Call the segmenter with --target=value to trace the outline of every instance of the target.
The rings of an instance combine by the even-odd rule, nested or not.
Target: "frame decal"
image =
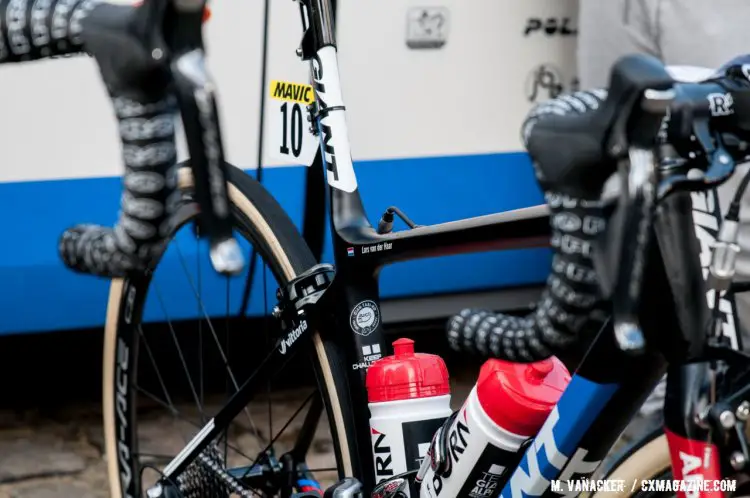
[[[352,331],[362,336],[368,336],[377,328],[380,322],[380,314],[378,306],[373,300],[366,300],[357,304],[351,312],[349,321]]]
[[[527,449],[519,465],[515,470],[501,492],[501,497],[534,496],[542,496],[549,487],[552,479],[566,480],[575,477],[586,477],[591,475],[602,461],[586,459],[590,450],[579,447],[579,443],[618,388],[618,384],[597,384],[575,374],[570,383],[531,445]]]

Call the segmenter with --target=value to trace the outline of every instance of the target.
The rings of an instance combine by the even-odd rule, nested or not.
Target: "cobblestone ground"
[[[8,410],[0,411],[0,498],[100,498],[109,497],[103,442],[100,405],[91,403],[62,408],[52,415],[43,415],[33,410],[18,412]],[[184,444],[184,437],[192,435],[183,424],[176,424],[171,416],[153,413],[145,418],[140,433],[141,452],[174,455]],[[287,390],[273,396],[273,418],[276,424],[283,424],[303,402],[310,391]],[[329,468],[333,463],[331,438],[325,422],[322,421],[312,448],[313,453],[307,461],[311,468]],[[232,438],[233,445],[247,453],[257,451],[257,439],[250,432],[248,418],[241,416]],[[261,401],[250,406],[249,411],[253,421],[262,432],[267,423],[267,401]],[[453,404],[458,407],[471,387],[470,379],[454,381]],[[281,448],[294,439],[295,431],[301,424],[301,416],[285,431],[286,437],[280,440]],[[239,464],[243,460],[230,450],[230,458]],[[322,473],[317,476],[324,482],[331,477],[330,473]]]
[[[27,409],[23,411],[0,409],[0,498],[102,498],[109,497],[101,420],[101,408],[97,402],[83,402],[72,406],[41,410]],[[146,413],[140,433],[142,452],[173,455],[183,446],[185,439],[193,434],[174,422],[170,416],[154,411]],[[276,430],[299,406],[309,392],[286,391],[273,394],[273,418]],[[332,465],[331,440],[325,423],[321,423],[313,448],[313,454],[308,461],[311,467],[326,468]],[[452,369],[453,383],[453,408],[458,408],[473,384],[476,370],[455,373]],[[257,450],[257,440],[253,437],[248,424],[240,422],[232,437],[232,444],[249,454]],[[249,410],[254,420],[266,412],[268,404],[264,401],[249,406]],[[302,420],[297,420],[289,428],[286,442],[294,440],[294,434]],[[267,422],[257,422],[259,426]]]

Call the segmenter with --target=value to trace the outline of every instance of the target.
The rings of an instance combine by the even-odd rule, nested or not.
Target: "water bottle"
[[[503,483],[510,475],[520,460],[521,452],[537,433],[556,404],[570,380],[570,374],[562,363],[557,358],[553,357],[539,362],[525,364],[508,362],[495,359],[487,361],[481,368],[478,380],[461,409],[456,414],[448,426],[442,449],[443,454],[438,473],[427,461],[420,472],[421,476],[420,498],[452,497],[491,498],[499,496]]]
[[[368,395],[368,404],[371,416],[370,420],[372,451],[377,483],[408,471],[418,469],[427,452],[433,435],[451,414],[449,377],[446,365],[440,356],[414,352],[414,340],[402,338],[393,343],[394,355],[382,358],[372,364],[367,371],[366,384]],[[418,497],[418,488],[412,483],[410,488],[403,491],[409,496]]]

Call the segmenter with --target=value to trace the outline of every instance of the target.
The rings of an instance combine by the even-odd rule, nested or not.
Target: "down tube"
[[[659,356],[648,354],[640,358],[629,357],[616,348],[611,327],[607,326],[601,332],[592,346],[584,361],[531,445],[527,449],[519,465],[504,486],[500,496],[517,498],[569,494],[564,486],[562,492],[551,492],[550,481],[556,479],[563,481],[580,479],[591,476],[601,463],[627,424],[664,373],[666,365]],[[624,483],[629,487],[633,483]]]

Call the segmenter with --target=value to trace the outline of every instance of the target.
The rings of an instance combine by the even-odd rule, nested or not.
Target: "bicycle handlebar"
[[[731,66],[716,78],[703,83],[678,83],[673,80],[662,63],[650,56],[637,55],[622,58],[612,69],[609,89],[603,102],[593,111],[582,113],[569,113],[554,107],[560,105],[560,99],[541,104],[533,110],[524,124],[523,137],[530,155],[535,159],[541,175],[540,181],[572,194],[585,197],[598,196],[605,181],[615,172],[617,162],[627,158],[631,147],[646,149],[654,148],[658,141],[672,145],[683,158],[696,167],[703,157],[710,162],[719,158],[719,148],[712,142],[723,133],[737,134],[746,141],[750,131],[750,82],[741,65]],[[698,184],[693,182],[690,188],[698,188]],[[665,123],[665,112],[669,117]]]
[[[448,321],[447,334],[453,349],[518,361],[538,361],[554,353],[563,354],[584,335],[584,329],[602,324],[609,307],[620,321],[614,325],[620,349],[638,352],[646,345],[637,322],[643,266],[650,237],[654,205],[675,190],[699,190],[718,185],[732,174],[735,162],[750,156],[750,60],[736,60],[702,83],[676,83],[661,63],[651,57],[635,56],[624,58],[613,68],[610,89],[582,91],[543,102],[530,111],[521,133],[534,163],[536,175],[551,208],[567,203],[567,219],[595,218],[609,212],[602,234],[589,231],[587,237],[598,239],[599,250],[590,251],[596,271],[581,267],[576,262],[553,258],[553,270],[535,312],[523,317],[500,315],[483,310],[466,309]],[[552,233],[558,232],[558,245],[572,229],[574,238],[585,236],[573,227],[556,226],[553,214]],[[726,261],[718,254],[717,278],[727,280]],[[619,196],[613,197],[605,185],[611,179],[620,180]],[[620,204],[611,211],[613,200]],[[576,246],[583,250],[585,241]]]
[[[120,218],[114,228],[91,225],[78,225],[65,231],[59,241],[59,252],[65,264],[76,271],[113,278],[123,277],[133,271],[145,271],[163,250],[171,229],[171,215],[183,200],[178,189],[174,121],[178,109],[183,121],[194,179],[194,194],[200,208],[201,231],[210,239],[212,264],[217,271],[227,274],[239,273],[244,264],[238,244],[232,236],[231,214],[226,185],[226,170],[213,84],[205,68],[202,29],[205,0],[146,0],[139,5],[116,5],[97,0],[48,0],[44,2],[22,2],[15,0],[0,0],[0,19],[7,19],[4,32],[0,33],[0,63],[22,62],[85,52],[93,56],[99,67],[117,118],[125,168]]]
[[[704,83],[676,83],[656,58],[638,55],[623,58],[613,67],[608,96],[596,110],[581,114],[552,113],[537,109],[524,130],[529,153],[536,161],[539,182],[563,192],[588,198],[600,196],[606,181],[619,172],[621,181],[618,206],[603,238],[606,249],[600,250],[595,261],[604,297],[612,302],[615,319],[614,329],[617,342],[622,350],[637,353],[645,349],[645,341],[638,322],[639,304],[655,205],[672,192],[679,190],[693,191],[715,187],[734,174],[735,162],[749,155],[747,148],[750,137],[750,80],[746,66],[731,65],[726,72]],[[664,159],[672,160],[669,173],[660,168]],[[617,167],[624,162],[628,167]]]

